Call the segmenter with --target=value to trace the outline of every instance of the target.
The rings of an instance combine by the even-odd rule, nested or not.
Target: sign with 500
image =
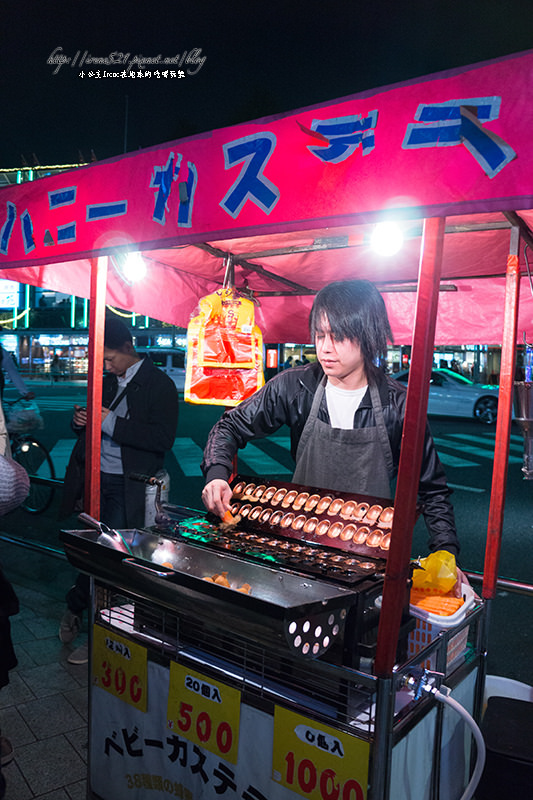
[[[241,696],[240,692],[222,683],[217,682],[172,661],[170,665],[169,689],[167,709],[167,724],[169,728],[181,734],[188,740],[231,763],[236,765],[238,756],[240,710]]]
[[[367,793],[370,746],[368,742],[307,718],[276,705],[274,717],[273,779],[299,795],[314,800],[365,800]]]
[[[92,673],[93,685],[100,687],[116,697],[133,706],[146,713],[147,703],[147,650],[143,646],[136,644],[112,631],[95,624],[93,628]]]

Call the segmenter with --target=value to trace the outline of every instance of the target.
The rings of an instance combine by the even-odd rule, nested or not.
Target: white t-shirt
[[[367,385],[355,390],[346,390],[332,385],[328,380],[326,384],[326,398],[328,410],[332,427],[344,429],[352,429],[353,425],[354,415],[362,400],[367,390]]]

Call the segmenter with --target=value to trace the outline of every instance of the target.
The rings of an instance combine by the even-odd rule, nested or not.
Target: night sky
[[[0,168],[19,167],[23,156],[31,167],[34,153],[41,165],[77,163],[81,154],[88,161],[92,150],[98,160],[209,130],[318,103],[533,47],[532,0],[422,0],[362,2],[358,0],[311,0],[208,2],[201,0],[182,1],[72,0],[1,0],[0,76],[3,102],[0,141]],[[88,70],[123,71],[124,65],[84,65],[85,78],[79,78],[81,58],[102,58],[117,53],[163,58],[182,57],[185,52],[197,62],[182,65],[184,78],[88,78]],[[46,63],[54,53],[72,60],[62,66]],[[156,72],[157,65],[142,68]],[[76,67],[70,66],[78,52]]]

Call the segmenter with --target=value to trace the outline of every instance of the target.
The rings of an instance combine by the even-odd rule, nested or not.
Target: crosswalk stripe
[[[52,448],[50,452],[54,466],[56,478],[63,479],[65,475],[67,465],[74,445],[76,440],[73,438],[68,439],[59,439]]]
[[[186,477],[195,477],[202,476],[202,472],[200,466],[203,456],[203,450],[196,443],[193,439],[186,437],[180,437],[175,440],[172,450],[181,469]]]
[[[485,493],[486,491],[484,488],[474,487],[457,484],[452,483],[448,483],[448,486],[451,488],[468,492],[475,493]]]
[[[481,462],[470,460],[461,455],[457,455],[458,451],[466,455],[492,460],[493,454],[489,447],[462,446],[460,441],[471,442],[479,441],[481,444],[490,445],[489,439],[495,435],[488,432],[482,438],[466,434],[451,434],[446,437],[434,437],[441,461],[445,466],[456,468],[479,467]],[[239,470],[244,473],[248,472],[260,475],[291,475],[293,471],[253,443],[249,443],[239,454]],[[202,449],[191,437],[179,437],[175,441],[172,451],[185,477],[202,477],[200,465],[204,454]],[[75,439],[58,439],[51,452],[57,478],[62,479],[65,473]],[[509,463],[522,464],[522,435],[513,435],[511,447],[521,456],[509,455]],[[290,450],[290,436],[283,434],[270,437],[268,441],[288,451]],[[450,486],[468,491],[485,491],[469,487],[450,484]],[[447,448],[456,452],[448,452],[442,448]]]
[[[494,453],[492,449],[487,447],[478,447],[466,444],[461,447],[461,452],[471,456],[477,456],[486,459],[493,460]],[[449,439],[436,438],[435,441],[438,447],[443,446],[458,448],[460,444]],[[521,457],[510,454],[508,461],[511,464],[518,464],[523,462]],[[465,434],[463,435],[452,435],[463,441],[476,441],[476,437],[470,437]],[[442,461],[442,455],[439,449],[439,455]]]
[[[37,401],[37,405],[40,411],[53,412],[64,412],[68,414],[70,419],[72,415],[74,410],[74,403],[72,402],[61,401],[59,400],[55,401],[51,399],[45,402]]]
[[[491,430],[485,430],[481,432],[481,436],[486,439],[491,439],[493,444],[495,441],[495,432]],[[511,433],[510,438],[511,442],[523,442],[523,437],[521,433]],[[455,434],[449,434],[452,435],[457,435]]]
[[[483,437],[470,434],[458,433],[450,433],[447,438],[477,443],[487,446],[493,451],[495,446],[495,439],[494,435],[490,436],[488,439]],[[510,449],[514,452],[522,451],[523,443],[523,438],[512,436],[510,443]]]
[[[457,443],[449,441],[446,437],[433,437],[438,451],[439,458],[444,465],[454,467],[479,467],[481,463],[468,460],[455,454],[457,451]],[[452,448],[455,452],[451,454],[441,448]],[[486,456],[490,455],[487,450]]]
[[[58,403],[64,405],[69,405],[71,406],[75,403],[79,402],[80,399],[86,397],[86,393],[81,393],[79,394],[74,394],[66,396],[42,395],[36,393],[35,401],[38,405],[40,402],[49,404]]]
[[[273,474],[288,475],[292,474],[292,470],[288,469],[278,461],[267,454],[254,444],[248,443],[244,449],[239,452],[239,462],[243,462],[247,466],[247,471],[251,470],[259,475],[268,475]]]
[[[269,441],[277,444],[282,447],[286,448],[288,450],[290,449],[290,445],[291,439],[290,435],[280,434],[281,435],[274,434],[273,436],[269,437]]]
[[[479,462],[474,462],[439,450],[438,452],[439,458],[442,464],[446,466],[458,468],[467,467],[476,467],[480,466]]]

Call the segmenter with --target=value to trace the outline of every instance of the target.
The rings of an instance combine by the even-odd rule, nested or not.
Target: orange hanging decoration
[[[254,304],[250,299],[239,297],[232,288],[224,288],[199,300],[198,314],[191,318],[188,328],[187,364],[184,397],[189,403],[235,406],[264,385],[263,364],[263,346],[261,330],[255,325]]]

